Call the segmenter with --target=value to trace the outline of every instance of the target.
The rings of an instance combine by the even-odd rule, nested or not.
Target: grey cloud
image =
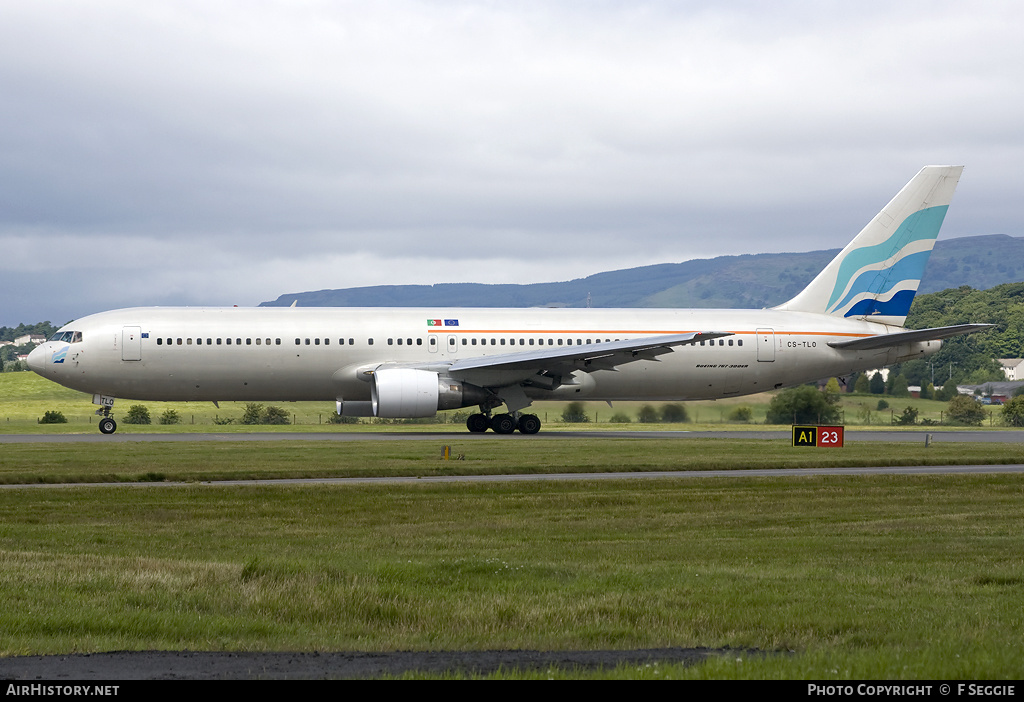
[[[1024,12],[1014,3],[863,3],[848,7],[810,2],[762,3],[428,3],[129,3],[13,3],[0,8],[0,203],[0,289],[8,301],[0,324],[62,316],[71,299],[98,309],[144,303],[255,303],[300,288],[414,282],[563,279],[630,265],[730,253],[840,247],[924,163],[955,162],[969,165],[944,234],[1020,233],[1019,168],[1024,51],[1015,33]],[[47,270],[50,284],[27,299],[13,295],[26,270]],[[93,295],[96,278],[132,272],[149,285],[115,284]]]

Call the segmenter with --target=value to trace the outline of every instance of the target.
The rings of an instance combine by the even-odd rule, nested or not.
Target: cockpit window
[[[50,341],[54,341],[70,343],[82,342],[82,333],[73,331],[58,331],[51,337]]]

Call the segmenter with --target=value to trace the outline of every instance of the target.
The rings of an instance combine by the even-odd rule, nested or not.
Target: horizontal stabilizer
[[[839,349],[864,350],[884,348],[906,343],[944,339],[951,337],[983,330],[995,326],[992,324],[965,324],[953,326],[903,331],[890,334],[885,334],[841,342],[829,342],[829,346]]]

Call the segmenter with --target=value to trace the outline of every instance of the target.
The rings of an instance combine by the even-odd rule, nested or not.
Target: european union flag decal
[[[444,326],[459,326],[459,321],[456,319],[445,319],[444,322]]]

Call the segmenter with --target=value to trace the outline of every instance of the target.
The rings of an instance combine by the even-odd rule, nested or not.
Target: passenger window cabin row
[[[573,338],[517,338],[494,337],[482,338],[474,337],[470,338],[462,337],[461,346],[515,346],[574,345]],[[207,338],[157,337],[156,341],[157,345],[212,345],[242,346],[244,338]],[[327,346],[331,345],[331,338],[295,338],[294,342],[296,346],[322,345]],[[423,338],[388,338],[387,345],[423,346]],[[282,339],[246,337],[243,345],[281,345]],[[717,339],[718,346],[738,346],[743,346],[743,339]],[[602,339],[582,338],[575,338],[575,345],[601,343]],[[338,345],[355,345],[354,338],[338,338]],[[715,346],[717,340],[703,341],[698,342],[701,347],[706,345]],[[430,336],[428,344],[432,347],[437,345],[436,336]],[[368,338],[367,345],[373,345],[373,338]],[[606,337],[605,343],[613,340]]]
[[[156,341],[157,345],[194,345],[215,345],[219,346],[223,344],[228,346],[235,345],[241,346],[243,343],[243,338],[205,338],[205,342],[203,338],[169,338],[157,337]],[[250,338],[244,339],[244,345],[271,345],[272,343],[276,345],[281,345],[281,339],[261,338]]]
[[[282,345],[282,338],[254,338],[248,337],[244,339],[240,338],[205,338],[207,339],[186,337],[169,338],[157,337],[156,341],[157,345],[203,345],[224,345],[228,346],[235,345],[239,346],[243,345]],[[295,338],[295,345],[330,345],[330,338],[303,339]],[[338,345],[346,345],[346,339],[339,337]],[[347,345],[355,345],[354,338],[348,338]],[[372,346],[374,340],[370,339],[368,343]]]

